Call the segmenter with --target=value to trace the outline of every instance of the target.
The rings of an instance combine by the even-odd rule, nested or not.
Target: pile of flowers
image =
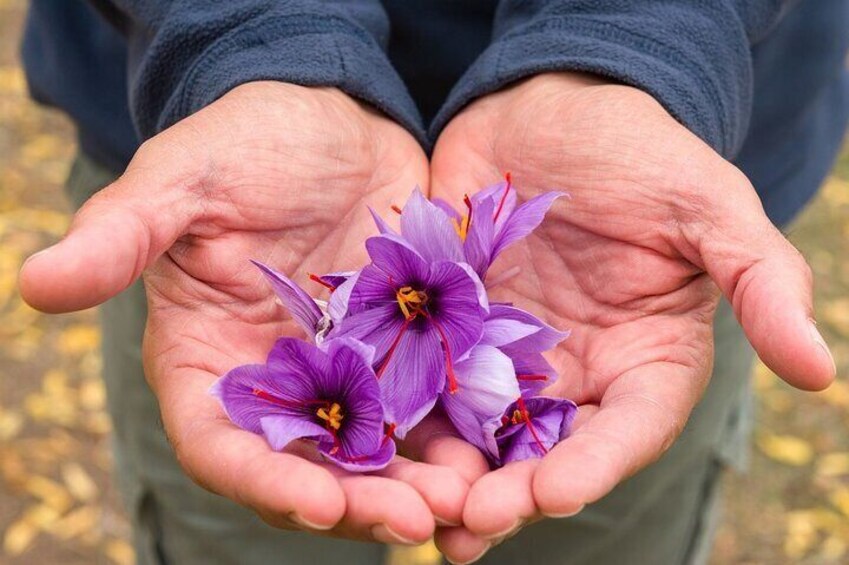
[[[379,234],[364,242],[371,262],[358,271],[309,277],[331,290],[329,302],[318,301],[281,273],[257,262],[280,301],[310,339],[281,338],[275,343],[264,365],[245,365],[233,369],[215,383],[212,390],[231,420],[242,428],[264,436],[272,448],[280,451],[295,439],[311,440],[326,459],[350,471],[369,471],[385,467],[395,455],[395,439],[401,439],[435,408],[439,406],[465,440],[479,448],[495,466],[543,455],[568,434],[578,407],[571,401],[539,395],[558,376],[542,354],[569,336],[512,304],[490,302],[484,281],[489,267],[504,249],[534,231],[560,192],[545,193],[520,205],[508,174],[507,181],[466,197],[464,215],[442,201],[429,201],[416,189],[400,212],[400,234],[372,210]]]

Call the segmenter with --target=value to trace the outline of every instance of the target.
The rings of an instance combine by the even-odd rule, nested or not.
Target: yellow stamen
[[[409,320],[416,317],[427,303],[428,298],[426,293],[422,291],[418,291],[409,286],[404,286],[396,291],[396,299],[405,318]]]
[[[329,426],[335,430],[339,430],[341,427],[341,423],[344,417],[340,404],[333,402],[328,410],[323,407],[317,410],[316,415],[322,420],[326,421]]]
[[[453,226],[456,232],[463,242],[466,240],[470,223],[470,218],[468,215],[464,215],[459,222],[455,219],[452,219]]]
[[[525,415],[521,410],[517,409],[515,409],[511,419],[512,424],[519,424],[525,421],[526,419]]]

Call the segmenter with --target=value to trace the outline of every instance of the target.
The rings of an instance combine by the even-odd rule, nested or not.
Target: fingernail
[[[419,545],[415,542],[407,539],[399,535],[384,524],[379,524],[371,527],[371,533],[374,539],[382,543],[389,544],[414,545]]]
[[[492,547],[492,544],[487,544],[481,551],[472,558],[468,560],[464,561],[455,561],[447,557],[446,556],[446,560],[453,565],[468,565],[477,561],[483,557]]]
[[[572,517],[578,514],[585,508],[585,504],[582,504],[575,510],[571,512],[562,514],[558,514],[546,513],[545,515],[550,518],[559,519],[567,518]]]
[[[496,545],[501,542],[515,534],[524,525],[524,521],[521,517],[514,522],[512,526],[494,534],[486,536],[489,539],[494,541]]]
[[[296,513],[292,512],[287,515],[288,519],[298,525],[306,528],[321,531],[325,531],[331,529],[334,525],[321,525],[315,524],[305,519]]]
[[[455,527],[461,524],[458,522],[450,521],[440,517],[434,516],[435,523],[441,527]]]
[[[816,321],[812,319],[809,319],[809,326],[812,338],[816,344],[817,344],[828,359],[832,367],[832,375],[836,375],[837,371],[836,363],[832,354],[824,339],[816,326]]]
[[[35,259],[46,255],[52,250],[53,250],[55,246],[51,246],[46,248],[31,255],[24,261],[23,266],[25,266],[30,262]]]

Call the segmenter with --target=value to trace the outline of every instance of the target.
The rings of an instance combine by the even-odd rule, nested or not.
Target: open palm
[[[415,140],[403,129],[333,89],[312,89],[276,83],[253,83],[241,87],[147,142],[120,179],[96,195],[78,214],[67,237],[60,244],[29,261],[22,272],[21,288],[28,302],[46,311],[66,311],[96,305],[123,290],[144,272],[149,309],[144,351],[147,378],[159,402],[166,431],[183,468],[200,485],[250,507],[272,525],[390,543],[420,543],[432,535],[435,521],[458,523],[468,484],[453,470],[399,458],[383,471],[369,476],[349,474],[310,458],[310,453],[273,453],[263,438],[233,427],[207,389],[216,378],[239,364],[262,362],[276,337],[298,334],[250,258],[269,264],[306,284],[308,274],[355,268],[365,262],[363,240],[374,231],[366,204],[382,210],[403,200],[413,185],[428,179],[427,160]]]
[[[487,281],[504,280],[491,290],[495,298],[516,303],[573,334],[549,357],[561,377],[546,393],[575,400],[581,408],[575,432],[541,460],[525,461],[482,476],[472,487],[464,512],[464,528],[445,529],[438,534],[439,547],[454,561],[465,562],[485,551],[489,540],[499,540],[541,516],[567,516],[608,493],[618,483],[659,457],[678,436],[706,386],[713,363],[712,322],[721,289],[732,304],[751,342],[768,365],[793,385],[807,389],[823,388],[834,376],[833,362],[812,324],[810,275],[804,260],[767,220],[757,197],[744,176],[674,120],[650,96],[629,87],[604,84],[597,79],[566,74],[540,76],[476,102],[451,122],[438,141],[432,161],[431,194],[459,204],[464,192],[492,183],[509,170],[521,199],[555,188],[571,195],[555,204],[541,228],[494,266]]]

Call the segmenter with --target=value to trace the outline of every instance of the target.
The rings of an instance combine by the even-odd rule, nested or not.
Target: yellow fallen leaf
[[[60,513],[56,509],[44,504],[37,504],[27,509],[23,518],[41,530],[46,530],[60,517]]]
[[[82,382],[79,389],[79,397],[80,405],[85,409],[91,411],[101,410],[104,408],[106,395],[104,385],[102,380],[98,378],[85,378]]]
[[[768,457],[783,464],[795,466],[802,466],[808,464],[812,459],[814,454],[813,449],[807,441],[798,437],[787,435],[762,434],[757,437],[756,442],[760,450]]]
[[[60,520],[54,523],[50,529],[50,533],[63,540],[67,540],[81,535],[97,528],[101,513],[100,509],[94,506],[84,506],[71,512]]]
[[[83,354],[98,349],[100,342],[100,332],[97,326],[89,324],[75,324],[64,330],[59,338],[57,345],[60,352],[65,354],[74,356]]]
[[[23,419],[20,413],[0,409],[0,442],[8,441],[18,435],[23,425]]]
[[[43,503],[60,513],[64,513],[72,506],[72,498],[62,485],[48,478],[36,475],[29,478],[24,485],[24,489],[33,496],[40,499]]]
[[[849,452],[836,452],[822,455],[817,461],[816,474],[822,477],[835,477],[843,475],[849,475]]]
[[[133,548],[125,541],[117,539],[113,539],[106,544],[104,551],[109,558],[118,565],[133,565],[135,562],[135,554]]]
[[[829,500],[845,517],[849,518],[849,487],[840,486],[829,494]]]
[[[849,547],[846,540],[836,535],[830,535],[822,544],[819,553],[819,557],[823,562],[830,563],[838,563],[846,554]]]
[[[38,528],[32,523],[24,517],[9,525],[6,529],[4,535],[3,544],[4,552],[9,555],[13,556],[17,556],[25,552],[32,544],[39,532]]]
[[[810,512],[806,511],[796,511],[788,513],[786,520],[786,526],[787,534],[784,543],[784,551],[787,556],[793,559],[799,559],[810,551],[817,539],[817,527]]]
[[[89,502],[96,498],[98,493],[98,488],[94,481],[86,470],[79,464],[75,462],[70,462],[63,465],[61,471],[62,477],[64,482],[72,496],[83,502]]]

